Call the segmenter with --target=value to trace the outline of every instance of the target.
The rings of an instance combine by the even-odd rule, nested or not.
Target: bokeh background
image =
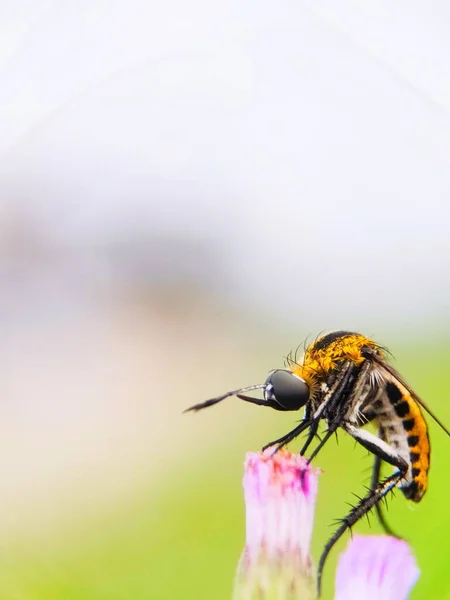
[[[192,2],[2,0],[0,10],[0,600],[150,600],[228,599],[245,532],[241,477],[245,451],[257,449],[292,426],[293,417],[259,409],[232,399],[199,415],[181,415],[183,408],[229,389],[262,381],[290,350],[329,328],[360,330],[392,349],[396,366],[445,423],[450,423],[450,276],[450,8],[446,1],[267,1]],[[411,543],[423,573],[412,598],[450,598],[448,438],[431,422],[432,466],[429,491],[421,504],[411,507],[399,493],[389,504],[389,520]],[[371,458],[342,434],[325,448],[317,463],[323,467],[312,550],[316,561],[335,518],[342,516],[370,478]],[[331,598],[335,561],[344,539],[327,564],[325,598]],[[380,531],[373,517],[371,531]]]

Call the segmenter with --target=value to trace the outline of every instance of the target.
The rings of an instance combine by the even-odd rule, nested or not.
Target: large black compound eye
[[[309,398],[310,392],[309,388],[306,382],[288,370],[277,370],[270,374],[265,383],[264,396],[267,401],[275,401],[284,410],[298,410],[306,404]]]

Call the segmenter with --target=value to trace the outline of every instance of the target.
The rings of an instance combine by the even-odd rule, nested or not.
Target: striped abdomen
[[[416,502],[420,501],[427,489],[427,479],[430,462],[430,447],[426,422],[423,417],[418,403],[413,399],[408,389],[393,378],[386,378],[386,393],[375,403],[379,406],[374,407],[377,414],[377,419],[383,436],[389,445],[398,451],[401,456],[409,463],[409,468],[405,478],[399,486],[407,498]]]

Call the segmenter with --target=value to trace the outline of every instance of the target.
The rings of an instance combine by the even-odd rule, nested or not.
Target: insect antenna
[[[232,396],[236,396],[239,394],[258,389],[264,389],[266,384],[257,384],[251,386],[228,392],[220,396],[210,399],[206,401],[192,406],[183,411],[184,413],[194,411],[192,412],[196,412],[205,408],[216,404],[227,398]]]

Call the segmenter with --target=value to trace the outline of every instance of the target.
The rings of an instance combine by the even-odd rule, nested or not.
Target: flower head
[[[286,451],[280,451],[275,454],[269,449],[262,453],[248,453],[245,461],[244,490],[246,509],[246,543],[238,571],[235,594],[236,599],[253,598],[286,600],[292,598],[313,598],[314,596],[309,549],[313,526],[314,508],[317,491],[317,478],[318,470],[310,467],[306,459],[297,454],[292,454]]]
[[[340,556],[336,577],[336,591],[335,600],[358,600],[362,598],[366,600],[405,600],[418,578],[420,573],[415,560],[406,542],[397,538],[388,536],[354,536],[344,553]]]

